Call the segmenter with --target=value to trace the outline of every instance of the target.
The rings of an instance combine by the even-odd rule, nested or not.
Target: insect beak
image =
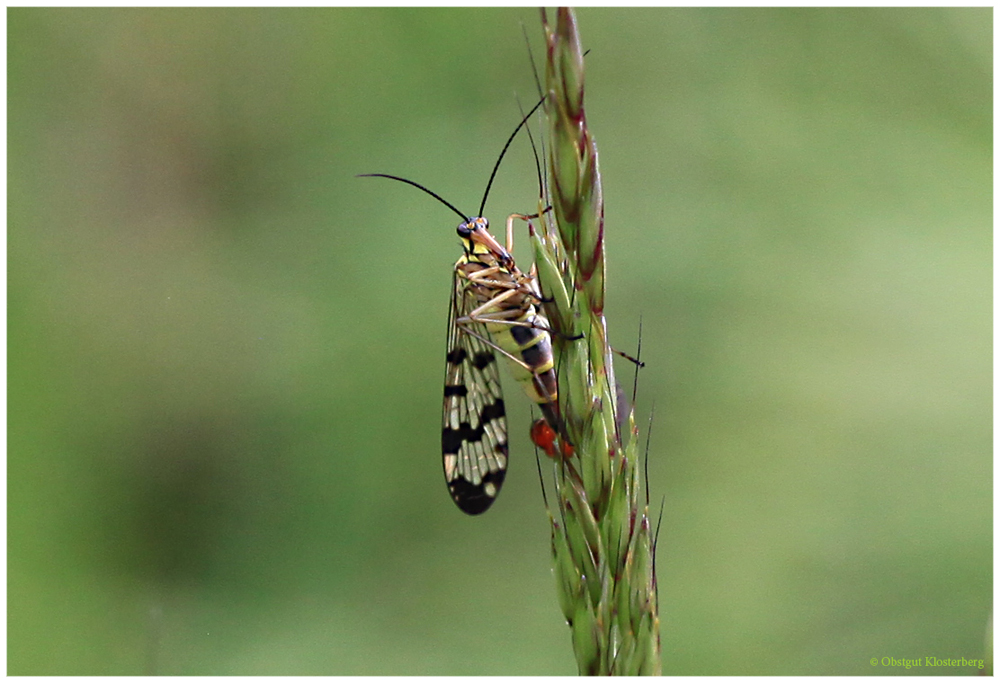
[[[504,247],[500,245],[492,235],[485,229],[481,227],[477,227],[472,232],[470,236],[471,240],[475,243],[485,247],[499,260],[503,262],[508,262],[512,260],[511,256]]]

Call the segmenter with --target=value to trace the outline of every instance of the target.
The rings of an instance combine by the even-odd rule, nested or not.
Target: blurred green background
[[[528,435],[529,406],[508,382],[512,463],[504,493],[488,515],[468,519],[450,502],[440,473],[439,426],[448,287],[458,247],[454,214],[411,187],[353,175],[381,171],[410,177],[474,212],[497,153],[535,91],[520,21],[542,60],[540,22],[534,9],[99,9],[8,9],[8,666],[11,674],[569,674],[577,671],[550,572],[547,529]],[[658,559],[665,674],[963,674],[975,669],[872,666],[871,658],[981,657],[992,600],[992,8],[974,9],[581,9],[577,15],[587,55],[587,117],[599,146],[606,204],[609,328],[616,347],[634,350],[639,316],[644,324],[639,420],[655,405],[649,468],[654,507],[665,501]],[[534,168],[526,138],[506,158],[486,210],[495,222],[536,205]]]

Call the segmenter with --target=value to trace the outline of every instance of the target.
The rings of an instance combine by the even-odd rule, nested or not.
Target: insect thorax
[[[529,303],[537,303],[541,300],[534,279],[521,271],[511,262],[506,264],[490,251],[480,251],[467,251],[454,266],[460,277],[466,280],[466,287],[472,289],[480,303],[484,303],[511,289],[518,290],[518,294],[510,298],[519,303],[525,295],[529,298]]]

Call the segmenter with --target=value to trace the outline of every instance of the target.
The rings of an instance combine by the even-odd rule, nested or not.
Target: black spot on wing
[[[468,388],[464,385],[446,385],[444,388],[444,395],[446,398],[451,397],[465,397],[468,393]]]
[[[505,415],[505,405],[502,398],[498,398],[494,403],[484,407],[482,414],[482,424],[485,424],[495,419],[503,418]]]
[[[461,446],[465,442],[476,443],[481,441],[485,433],[485,425],[494,420],[504,418],[505,410],[503,399],[497,399],[494,403],[484,407],[480,415],[480,422],[478,427],[472,428],[469,422],[462,422],[456,430],[445,424],[442,430],[442,454],[458,454]],[[502,448],[506,453],[506,443],[494,445],[498,448]]]
[[[505,476],[505,470],[487,473],[481,485],[474,485],[462,477],[458,477],[449,484],[449,489],[455,502],[462,511],[470,515],[477,515],[486,511],[492,504],[496,498],[496,494],[502,486]],[[493,485],[489,488],[495,493],[491,496],[487,492],[488,485]]]
[[[442,453],[445,455],[457,455],[463,443],[468,440],[468,435],[471,430],[468,423],[461,423],[457,430],[447,426],[443,427],[442,434]]]
[[[483,351],[480,351],[475,354],[471,360],[472,364],[476,369],[481,371],[487,368],[491,364],[495,362],[495,354],[490,350]]]

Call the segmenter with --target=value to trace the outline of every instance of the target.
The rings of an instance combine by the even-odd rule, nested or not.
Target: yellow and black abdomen
[[[531,400],[540,404],[555,402],[558,397],[551,340],[547,327],[547,320],[538,314],[532,304],[518,318],[512,319],[510,324],[486,323],[495,343],[514,358],[519,359],[522,363],[510,362],[513,377],[520,383]]]
[[[498,305],[497,317],[504,319],[505,323],[487,322],[486,326],[495,344],[509,355],[508,360],[514,379],[518,381],[529,398],[539,405],[553,429],[560,430],[557,382],[551,339],[547,320],[536,308],[531,299],[536,298],[534,294],[520,292]]]

